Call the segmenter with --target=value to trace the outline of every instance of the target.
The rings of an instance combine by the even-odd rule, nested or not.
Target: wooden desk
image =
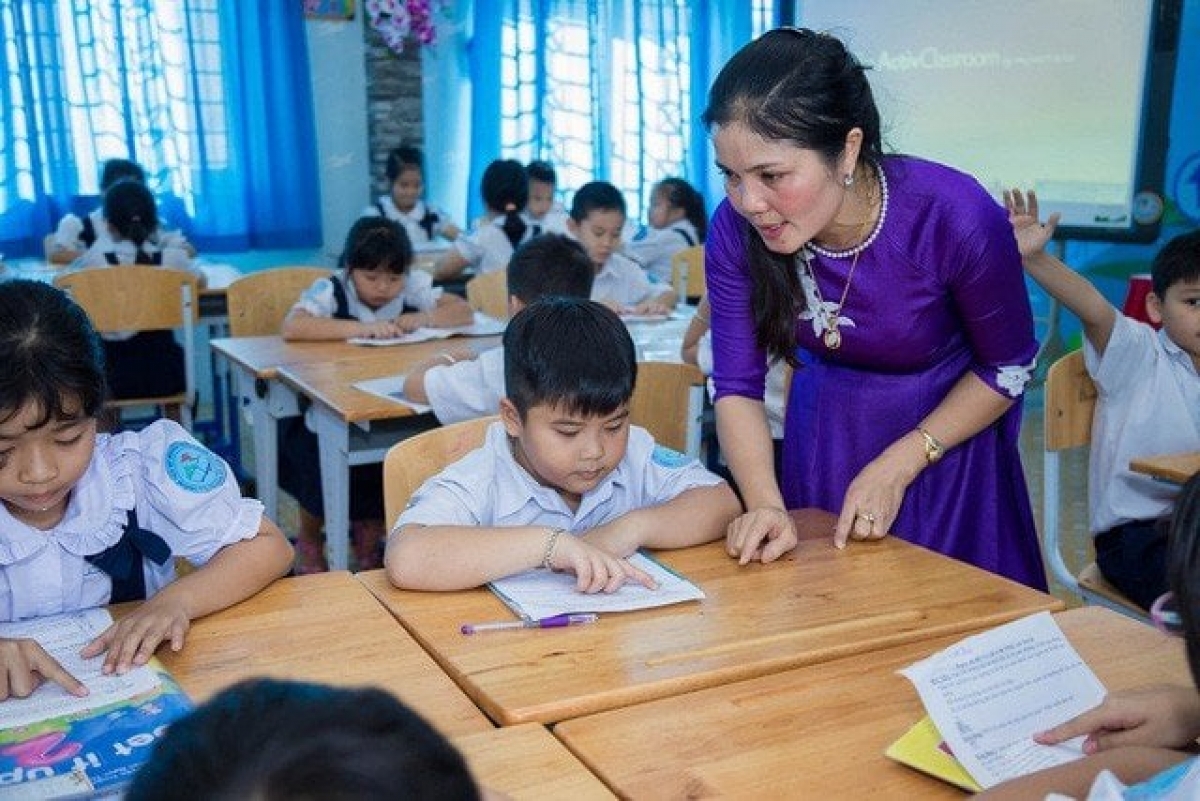
[[[620,796],[633,798],[738,797],[949,799],[964,798],[963,791],[885,758],[883,751],[925,713],[912,683],[894,671],[955,642],[960,637],[941,637],[565,722],[555,727],[555,734]],[[1167,637],[1151,627],[1101,607],[1083,607],[1055,615],[1068,638],[1110,691],[1157,682],[1191,683],[1181,640]]]
[[[1200,472],[1200,452],[1192,452],[1178,454],[1143,457],[1131,460],[1129,468],[1133,471],[1149,475],[1155,478],[1174,483],[1183,484],[1192,476]]]
[[[458,629],[465,622],[510,619],[512,615],[488,589],[438,593],[395,590],[381,570],[356,574],[494,721],[506,725],[528,721],[550,723],[940,635],[982,629],[1035,611],[1062,608],[1059,599],[895,538],[838,550],[832,546],[833,515],[816,511],[796,514],[803,536],[797,551],[779,562],[740,567],[724,553],[723,542],[657,554],[663,562],[698,584],[708,596],[701,602],[604,616],[598,624],[565,629],[508,631],[466,638]]]
[[[516,801],[523,799],[571,799],[575,801],[616,798],[605,786],[543,726],[536,724],[525,724],[450,738],[466,759],[476,781],[492,790],[503,792]]]
[[[346,571],[334,572],[280,579],[249,600],[193,623],[181,653],[160,648],[157,656],[193,700],[199,703],[241,679],[258,676],[320,682],[343,686],[375,685],[389,691],[413,707],[447,736],[491,730],[491,724],[411,637],[391,617]]]

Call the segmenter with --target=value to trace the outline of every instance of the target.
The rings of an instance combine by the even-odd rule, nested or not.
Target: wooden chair
[[[232,282],[227,288],[227,298],[230,335],[235,337],[248,336],[261,336],[279,334],[284,318],[302,293],[317,280],[330,275],[330,270],[318,267],[298,266],[270,268],[247,275]]]
[[[497,415],[458,422],[429,430],[404,439],[391,447],[386,453],[383,461],[385,521],[389,528],[393,525],[414,492],[428,479],[445,467],[483,444],[488,425],[500,419]]]
[[[196,389],[195,362],[195,327],[198,317],[198,278],[192,273],[180,269],[143,265],[120,265],[87,268],[65,272],[55,277],[54,284],[68,293],[84,309],[97,332],[102,334],[129,331],[177,330],[181,332],[185,371],[185,390],[181,393],[167,396],[109,400],[106,405],[117,410],[140,406],[154,406],[177,410],[178,419],[190,431],[192,424],[192,410]]]
[[[495,270],[472,277],[466,284],[466,293],[468,302],[472,308],[494,319],[503,321],[509,318],[507,275],[506,270]]]
[[[648,430],[659,444],[690,455],[699,457],[700,452],[701,430],[704,405],[704,376],[698,368],[691,364],[643,361],[638,363],[637,379],[630,407],[631,422]]]
[[[704,245],[696,245],[677,252],[672,258],[672,285],[680,299],[692,303],[698,302],[699,298],[704,295],[706,288],[704,269]]]
[[[1046,559],[1055,578],[1067,588],[1081,597],[1085,603],[1100,605],[1142,620],[1148,620],[1148,614],[1107,582],[1094,561],[1085,566],[1078,575],[1072,573],[1063,559],[1060,513],[1061,482],[1060,455],[1063,450],[1089,447],[1097,390],[1086,370],[1082,350],[1075,350],[1058,359],[1047,370],[1044,387],[1043,540]],[[1086,473],[1080,482],[1086,484]]]

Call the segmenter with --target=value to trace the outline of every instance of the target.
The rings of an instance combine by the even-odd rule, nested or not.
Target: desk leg
[[[322,490],[325,516],[326,550],[330,570],[348,570],[349,535],[349,425],[329,409],[320,404],[314,404],[310,412],[315,423],[319,444]]]

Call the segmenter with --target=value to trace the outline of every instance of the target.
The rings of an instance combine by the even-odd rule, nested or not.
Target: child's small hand
[[[1023,194],[1017,189],[1004,191],[1004,201],[1018,246],[1019,253],[1024,258],[1041,252],[1052,237],[1061,215],[1057,213],[1052,214],[1045,223],[1039,223],[1037,194],[1031,190]]]
[[[633,306],[629,313],[640,315],[654,316],[661,315],[665,316],[670,314],[671,309],[664,304],[656,300],[647,300]]]
[[[167,593],[161,593],[143,604],[136,611],[116,622],[85,647],[81,653],[82,658],[91,658],[103,653],[107,653],[101,671],[106,674],[124,674],[134,667],[146,664],[163,641],[169,640],[171,649],[176,652],[182,649],[186,634],[190,627],[190,619],[183,607],[164,597]]]
[[[586,542],[614,556],[624,559],[636,553],[641,544],[636,533],[631,526],[625,526],[619,525],[624,518],[618,519],[593,529],[580,537]]]
[[[46,681],[53,682],[71,694],[77,696],[88,696],[88,688],[67,671],[33,639],[0,639],[0,701],[12,698],[24,698],[29,696]]]
[[[380,321],[366,322],[362,323],[362,332],[359,336],[375,339],[383,339],[395,337],[405,333],[392,321]]]
[[[411,312],[402,314],[395,318],[394,324],[399,331],[403,333],[410,333],[424,326],[429,326],[430,322],[430,317],[428,313],[424,312]]]
[[[566,536],[560,538],[552,556],[551,564],[555,569],[573,572],[577,578],[577,590],[584,593],[614,592],[627,582],[632,581],[651,589],[656,589],[657,585],[653,578],[623,558],[619,558],[585,541],[581,537]]]

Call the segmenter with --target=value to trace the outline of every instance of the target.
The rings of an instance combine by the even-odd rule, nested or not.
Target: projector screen
[[[1162,189],[1181,0],[898,0],[887,4],[872,0],[799,0],[796,24],[837,35],[866,66],[883,120],[885,148],[942,162],[972,174],[998,198],[1005,187],[1036,188],[1044,210],[1061,212],[1060,238],[1147,241],[1155,240],[1163,207]]]

